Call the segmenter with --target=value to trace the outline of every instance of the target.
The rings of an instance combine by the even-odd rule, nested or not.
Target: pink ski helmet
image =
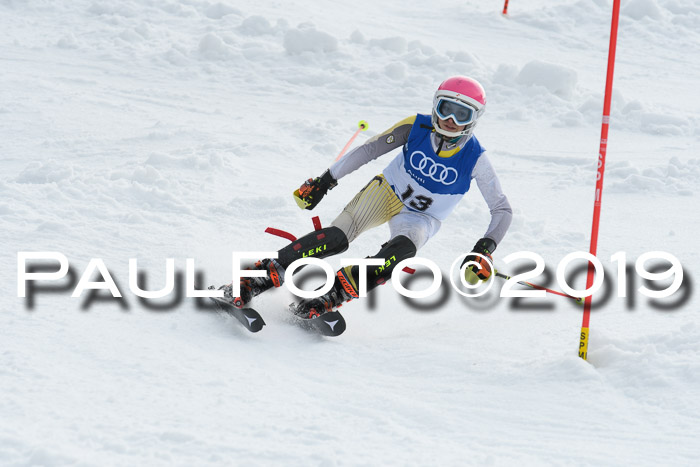
[[[432,119],[432,125],[437,133],[447,138],[457,138],[463,136],[470,137],[478,120],[485,110],[486,99],[484,90],[480,83],[471,78],[462,76],[454,76],[444,81],[435,92],[433,104]],[[457,125],[466,127],[460,132],[452,132],[441,129],[438,124],[438,120],[445,120],[452,118]]]

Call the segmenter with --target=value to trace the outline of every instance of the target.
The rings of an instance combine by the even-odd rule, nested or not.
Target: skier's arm
[[[416,116],[411,116],[399,122],[387,130],[373,137],[362,145],[355,148],[349,152],[342,158],[330,167],[330,173],[336,181],[382,155],[387,153],[401,146],[406,143]]]
[[[476,180],[478,187],[490,210],[491,216],[491,220],[484,236],[491,239],[498,245],[504,237],[512,221],[512,210],[507,198],[503,192],[498,178],[486,154],[482,154],[479,158],[472,173],[472,177]]]
[[[474,263],[464,270],[465,280],[472,285],[489,278],[492,272],[489,264],[483,259],[493,260],[491,255],[503,238],[512,220],[512,210],[506,196],[503,192],[500,183],[492,166],[486,155],[482,154],[479,158],[472,172],[472,176],[476,181],[478,187],[489,207],[491,214],[491,220],[483,237],[473,246],[472,253],[466,256],[462,264]]]
[[[312,210],[318,204],[328,191],[337,185],[337,180],[384,154],[405,144],[407,140],[416,117],[412,116],[403,120],[384,132],[375,136],[362,145],[352,150],[339,161],[334,164],[321,176],[314,179],[308,179],[294,194],[297,204],[303,209]]]

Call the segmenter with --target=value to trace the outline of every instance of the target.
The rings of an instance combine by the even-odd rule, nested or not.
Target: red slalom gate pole
[[[503,15],[507,15],[507,11],[509,0],[505,0],[504,5],[504,7],[502,13]]]
[[[361,131],[364,131],[368,129],[368,123],[362,119],[358,124],[358,128],[349,140],[334,161],[338,161],[344,154]]]
[[[614,0],[611,27],[606,83],[599,154],[598,158],[593,216],[590,246],[589,253],[596,257],[597,250],[599,226],[607,145],[610,114],[617,36],[620,4],[620,0]],[[590,317],[592,294],[584,299],[584,308],[578,356],[587,361]],[[587,276],[586,289],[590,289],[594,283],[595,268],[589,261]]]

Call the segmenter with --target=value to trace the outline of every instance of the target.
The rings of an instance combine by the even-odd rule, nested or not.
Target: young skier
[[[298,204],[305,209],[313,209],[341,178],[380,156],[400,147],[402,151],[354,197],[330,226],[310,233],[278,251],[278,259],[265,259],[256,263],[255,268],[268,271],[267,277],[243,278],[240,283],[241,297],[232,297],[230,285],[223,287],[226,298],[239,308],[264,291],[282,285],[286,268],[294,261],[310,254],[319,258],[341,253],[364,231],[388,222],[391,237],[372,258],[386,259],[385,265],[367,267],[367,291],[389,279],[396,264],[413,256],[437,231],[470,187],[473,178],[490,209],[491,220],[483,237],[478,240],[462,264],[471,261],[478,263],[465,269],[465,279],[472,284],[489,278],[491,271],[486,262],[473,253],[478,253],[489,258],[506,233],[512,218],[512,211],[494,170],[473,132],[477,122],[484,112],[486,102],[484,89],[475,79],[456,75],[444,81],[434,94],[432,115],[419,114],[405,119],[351,151],[317,178],[307,180],[295,193]],[[302,300],[296,307],[296,314],[310,318],[334,309],[343,303],[359,296],[359,266],[347,266],[337,272],[335,282],[330,291],[320,297]]]

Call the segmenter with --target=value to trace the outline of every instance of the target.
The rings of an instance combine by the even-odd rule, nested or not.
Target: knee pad
[[[321,258],[341,253],[348,249],[349,243],[345,234],[339,227],[331,226],[310,233],[278,251],[278,263],[285,269],[294,261],[301,258],[310,257]]]
[[[417,250],[415,245],[407,236],[399,235],[383,245],[379,252],[370,258],[381,258],[385,259],[385,264],[378,266],[367,266],[367,292],[389,280],[396,265],[401,261],[416,256]],[[355,289],[355,292],[359,291],[358,281],[359,279],[359,266],[349,266],[344,269],[345,277]],[[342,285],[348,290],[346,284]]]

